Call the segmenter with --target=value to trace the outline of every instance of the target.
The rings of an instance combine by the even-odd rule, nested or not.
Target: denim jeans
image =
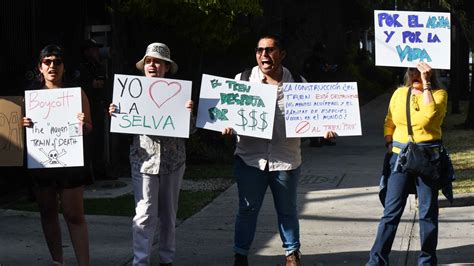
[[[268,185],[271,189],[277,214],[279,231],[282,242],[287,255],[300,248],[298,212],[297,207],[297,187],[300,171],[299,167],[293,170],[283,171],[275,171],[269,172],[268,167],[263,171],[257,168],[248,166],[236,155],[234,173],[237,183],[239,198],[239,208],[236,218],[234,242],[234,252],[244,255],[247,255],[255,235],[257,219]]]
[[[389,256],[399,223],[405,207],[410,189],[410,186],[416,186],[418,198],[419,224],[420,232],[421,252],[418,258],[418,265],[437,265],[436,251],[438,235],[438,190],[435,181],[429,179],[393,171],[398,154],[394,153],[390,162],[392,171],[387,184],[387,194],[385,200],[385,207],[383,215],[379,224],[376,238],[373,246],[370,252],[370,258],[367,265],[389,265]]]

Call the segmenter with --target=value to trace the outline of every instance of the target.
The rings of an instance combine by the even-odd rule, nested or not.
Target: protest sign
[[[22,97],[18,96],[0,96],[0,101],[0,166],[23,166],[23,128],[21,124],[22,114],[21,108],[22,104]]]
[[[361,135],[361,127],[357,87],[357,83],[353,82],[346,83],[283,83],[285,107],[286,137],[316,137],[323,136],[328,131],[334,131],[340,136],[348,136]]]
[[[76,115],[82,112],[81,93],[81,88],[59,88],[57,89],[31,90],[25,91],[25,116],[31,119],[33,123],[32,127],[26,129],[27,164],[28,168],[50,168],[84,166],[82,126]]]
[[[422,61],[428,63],[432,68],[439,69],[450,69],[451,25],[450,20],[450,13],[430,12],[402,11],[394,11],[374,10],[375,39],[375,61],[378,66],[387,66],[414,67],[417,63]]]
[[[185,138],[189,138],[190,113],[186,108],[186,102],[191,100],[192,81],[188,81],[160,78],[150,78],[141,76],[121,75],[116,74],[114,78],[113,99],[113,103],[118,106],[117,113],[113,114],[111,121],[111,132],[164,136]]]
[[[254,83],[215,76],[203,74],[202,79],[197,120],[197,127],[221,132],[225,127],[232,127],[237,134],[242,135],[268,139],[272,138],[277,90],[277,86],[273,85]]]

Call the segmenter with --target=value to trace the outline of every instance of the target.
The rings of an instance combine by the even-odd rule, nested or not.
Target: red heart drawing
[[[163,80],[159,80],[152,83],[149,88],[149,94],[154,103],[156,104],[158,108],[160,108],[167,102],[175,96],[181,91],[181,85],[177,82],[172,82],[168,83],[168,82]]]

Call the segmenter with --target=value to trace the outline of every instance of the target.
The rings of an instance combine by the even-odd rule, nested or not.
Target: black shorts
[[[76,188],[81,186],[88,185],[92,183],[91,177],[85,167],[65,167],[63,168],[53,168],[33,169],[29,169],[28,172],[31,178],[31,181],[33,188],[37,188],[54,187],[60,189]]]

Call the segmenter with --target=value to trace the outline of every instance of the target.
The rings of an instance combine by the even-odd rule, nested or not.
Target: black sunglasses
[[[262,54],[264,50],[267,54],[268,54],[274,51],[275,49],[276,51],[276,47],[257,47],[256,49],[255,47],[255,52],[258,54]]]
[[[52,63],[57,66],[62,65],[63,62],[62,59],[43,59],[42,58],[41,63],[45,65],[50,66],[51,64]]]

